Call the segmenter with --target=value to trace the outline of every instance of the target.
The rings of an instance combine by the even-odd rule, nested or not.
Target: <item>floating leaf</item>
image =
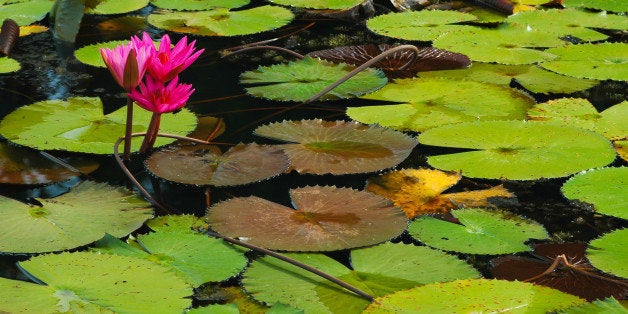
[[[575,175],[562,186],[561,191],[568,198],[592,204],[597,212],[603,214],[628,219],[628,167],[609,167],[605,168],[596,169]]]
[[[430,47],[416,47],[419,51],[415,57],[414,52],[410,50],[402,50],[392,54],[377,62],[373,66],[384,71],[389,78],[396,78],[401,77],[408,78],[416,76],[416,72],[465,68],[471,65],[469,58],[464,55]],[[312,52],[307,55],[309,56],[319,58],[329,61],[338,63],[342,62],[354,65],[361,65],[384,52],[399,45],[378,44],[380,45],[366,45],[337,47],[330,49]]]
[[[377,296],[433,282],[449,281],[460,278],[474,278],[479,276],[477,271],[455,257],[430,248],[411,245],[386,243],[375,246],[351,251],[352,270],[323,254],[309,253],[287,253],[288,256],[333,275]],[[307,313],[356,313],[361,311],[369,302],[309,272],[271,257],[264,257],[254,261],[244,274],[243,283],[246,290],[256,299],[269,304],[280,302],[302,309]]]
[[[472,81],[465,81],[430,78],[419,78],[417,79],[399,79],[387,85],[380,90],[362,97],[368,99],[400,103],[393,105],[389,104],[347,108],[347,115],[353,119],[368,124],[377,124],[399,130],[423,131],[441,125],[470,121],[523,119],[527,110],[534,104],[534,100],[525,94],[506,87]]]
[[[447,213],[451,210],[461,205],[475,207],[490,206],[488,199],[492,197],[502,197],[507,198],[515,196],[501,186],[496,187],[486,190],[441,194],[444,191],[456,184],[462,177],[460,173],[450,172],[422,168],[420,169],[406,169],[390,172],[376,177],[372,177],[367,181],[366,190],[383,196],[393,201],[395,205],[401,207],[410,219],[414,218],[422,214],[439,213]]]
[[[239,314],[238,305],[233,303],[231,304],[213,304],[201,307],[193,308],[185,311],[184,313],[189,314]]]
[[[80,173],[74,172],[42,156],[38,152],[21,147],[0,143],[0,183],[17,184],[44,184],[61,181],[80,175]],[[97,169],[99,165],[96,161],[91,161],[79,158],[70,158],[67,162],[71,165],[79,170],[83,173],[90,173]]]
[[[464,79],[509,86],[513,79],[527,90],[533,93],[571,93],[589,88],[597,85],[600,81],[594,80],[580,79],[568,76],[560,75],[543,69],[535,65],[506,65],[474,62],[471,67],[467,69],[435,71],[421,73],[420,77],[440,77],[452,79]]]
[[[0,195],[0,208],[4,208],[0,215],[0,229],[5,231],[0,234],[0,252],[21,253],[34,253],[58,251],[74,248],[91,243],[101,238],[108,233],[120,238],[127,235],[141,226],[143,222],[152,216],[152,211],[148,203],[136,195],[124,189],[90,181],[86,181],[73,188],[70,192],[51,199],[39,199],[43,206],[30,206],[9,198]]]
[[[306,101],[353,70],[355,68],[342,63],[337,64],[309,57],[305,58],[285,64],[278,64],[266,67],[259,67],[258,69],[242,73],[240,80],[241,84],[249,85],[246,89],[247,93],[254,96],[284,101]],[[321,97],[324,100],[356,97],[376,90],[387,84],[387,79],[381,70],[369,68],[352,77]],[[267,84],[260,86],[249,86],[252,85]]]
[[[470,280],[461,280],[445,283],[436,283],[402,291],[376,299],[363,313],[404,313],[414,312],[437,313],[460,313],[464,312],[483,313],[493,313],[510,311],[524,313],[541,313],[552,312],[556,310],[583,303],[583,300],[571,295],[552,289],[527,283],[500,280],[472,279]]]
[[[21,67],[20,63],[16,60],[5,56],[6,57],[0,57],[0,74],[5,73],[15,72],[21,69]]]
[[[559,56],[556,60],[540,63],[540,66],[554,72],[579,78],[584,78],[604,80],[608,79],[628,81],[628,43],[602,43],[598,44],[587,44],[571,45],[548,49],[547,52]]]
[[[145,7],[149,4],[149,0],[91,0],[86,2],[85,14],[119,14],[126,13],[134,11],[141,9]]]
[[[453,210],[451,214],[459,220],[460,224],[449,222],[428,216],[420,216],[409,225],[408,230],[411,236],[428,245],[443,250],[474,254],[502,254],[529,251],[530,249],[524,242],[530,239],[546,239],[548,235],[544,228],[536,222],[506,212],[476,208]]]
[[[51,9],[54,3],[52,0],[29,0],[31,1],[26,1],[10,3],[6,4],[7,0],[0,3],[0,21],[4,21],[6,19],[12,19],[21,26],[25,26],[44,19],[47,14]]]
[[[160,14],[155,13],[148,15],[147,22],[157,28],[164,29],[175,32],[190,34],[201,36],[233,36],[253,34],[272,30],[287,25],[294,17],[290,10],[280,7],[266,5],[249,9],[236,11],[230,11],[226,8],[216,8],[212,10],[193,12],[171,12]]]
[[[474,61],[489,62],[494,62],[504,64],[529,64],[554,59],[556,56],[550,51],[545,51],[537,50],[537,48],[557,47],[565,43],[555,35],[541,30],[528,29],[523,27],[510,26],[508,24],[494,29],[487,29],[475,27],[443,34],[433,42],[434,47],[464,54]]]
[[[93,44],[84,46],[80,48],[75,51],[75,55],[76,59],[83,63],[93,66],[98,67],[105,68],[106,66],[100,53],[100,48],[107,48],[112,49],[120,45],[129,43],[129,40],[113,40],[115,41],[110,41]],[[158,49],[159,46],[159,42],[153,42]]]
[[[104,116],[102,103],[98,97],[75,97],[64,100],[48,100],[21,107],[7,115],[0,123],[0,134],[9,140],[18,144],[44,150],[64,150],[96,154],[111,154],[113,150],[113,145],[119,138],[125,134],[126,108],[121,108]],[[196,116],[185,108],[178,113],[163,115],[161,132],[166,133],[184,135],[194,128],[196,121]],[[145,132],[151,118],[152,112],[137,109],[134,113],[133,126],[133,132]],[[174,140],[169,138],[157,138],[156,146],[166,145]],[[134,138],[132,142],[132,150],[137,151],[141,143],[141,138]]]
[[[624,278],[628,278],[628,267],[625,262],[628,257],[628,251],[625,245],[626,239],[628,235],[628,229],[622,229],[620,230],[616,230],[590,242],[586,252],[586,256],[593,266],[605,272]]]
[[[212,228],[219,233],[232,237],[244,238],[247,242],[271,249],[294,251],[329,251],[371,245],[388,240],[400,234],[406,228],[407,220],[401,211],[384,198],[368,192],[328,186],[314,186],[289,190],[292,202],[297,210],[254,196],[235,198],[215,204],[209,209],[206,217]]]
[[[624,298],[628,292],[627,283],[623,284],[616,279],[604,275],[595,270],[586,260],[584,256],[586,244],[580,243],[545,243],[536,245],[532,254],[535,258],[509,255],[490,260],[493,266],[492,273],[497,279],[528,281],[532,283],[549,287],[584,298],[590,301],[612,296]]]
[[[563,177],[587,169],[604,166],[615,160],[615,153],[609,141],[597,133],[569,126],[538,122],[531,123],[518,121],[489,121],[483,122],[448,125],[428,130],[419,136],[419,140],[422,144],[449,147],[475,149],[465,152],[433,156],[428,157],[428,163],[437,169],[460,171],[466,177],[518,180],[528,180]]]
[[[250,0],[151,0],[151,4],[152,4],[160,8],[174,10],[210,10],[216,8],[227,8],[229,9],[238,8],[249,4]]]
[[[50,313],[66,312],[79,313],[146,313],[181,312],[192,302],[187,297],[193,292],[186,283],[167,268],[148,261],[130,257],[86,252],[41,255],[19,263],[20,267],[47,285],[42,285],[0,278],[0,311],[7,311],[13,313],[23,312]]]
[[[371,172],[393,167],[406,159],[418,142],[413,138],[400,132],[376,126],[367,126],[356,122],[336,121],[325,121],[318,119],[313,120],[287,121],[265,125],[257,128],[254,133],[257,135],[293,143],[279,145],[289,157],[291,166],[300,173],[325,174],[343,174]]]
[[[360,4],[365,1],[363,0],[305,0],[270,0],[270,2],[281,5],[296,7],[301,8],[315,9],[332,10],[347,10]]]
[[[175,230],[181,233],[190,232],[196,234],[199,230],[207,230],[208,226],[206,222],[204,222],[202,218],[197,217],[193,215],[165,215],[163,216],[159,216],[146,221],[146,225],[151,229],[158,232],[161,231]]]
[[[596,300],[590,303],[583,303],[579,305],[571,307],[559,312],[565,314],[582,314],[601,313],[599,314],[608,313],[628,313],[628,309],[627,309],[613,297],[602,300]]]
[[[628,12],[628,3],[622,0],[563,0],[562,2],[563,6],[568,8],[573,7],[582,7],[592,9],[603,10],[615,12],[619,13],[624,12]]]
[[[477,17],[471,14],[454,11],[432,10],[424,10],[420,11],[407,11],[396,13],[390,13],[377,16],[366,21],[367,28],[380,35],[401,39],[420,41],[431,41],[435,39],[439,36],[450,31],[464,29],[474,27],[463,25],[456,25],[455,23],[474,21]]]
[[[185,184],[223,186],[242,185],[267,179],[280,174],[285,171],[288,166],[288,158],[279,147],[260,145],[252,143],[250,144],[239,144],[231,148],[223,154],[210,149],[208,145],[193,145],[169,147],[154,153],[146,160],[146,166],[154,175],[167,180]]]

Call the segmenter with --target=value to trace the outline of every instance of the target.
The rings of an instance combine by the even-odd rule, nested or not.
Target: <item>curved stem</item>
[[[289,49],[276,46],[268,46],[266,45],[262,46],[255,46],[242,48],[228,53],[221,57],[224,58],[244,52],[254,50],[261,50],[263,49],[268,50],[275,50],[287,53],[300,59],[304,59],[304,56],[296,52]]]

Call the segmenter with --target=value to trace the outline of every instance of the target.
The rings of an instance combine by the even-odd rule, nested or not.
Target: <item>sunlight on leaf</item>
[[[582,7],[590,9],[605,10],[619,13],[624,12],[628,12],[628,2],[621,0],[562,0],[564,6],[568,8],[573,7]]]
[[[47,14],[51,9],[54,3],[52,0],[30,0],[28,1],[12,1],[12,3],[4,3],[8,1],[2,1],[0,4],[0,21],[3,21],[8,18],[13,19],[19,26],[25,26],[41,20],[45,18]]]
[[[229,8],[229,9],[242,7],[250,3],[250,0],[151,0],[151,4],[155,5],[157,7],[165,9],[186,11],[205,10],[210,10],[216,8]]]
[[[377,34],[400,39],[420,41],[432,41],[442,34],[455,30],[473,28],[472,26],[462,25],[457,25],[456,23],[472,21],[478,18],[471,14],[453,11],[431,10],[424,10],[420,11],[415,11],[395,12],[377,16],[366,21],[367,28]]]
[[[607,273],[624,278],[628,278],[628,267],[625,262],[628,257],[628,251],[625,245],[626,239],[628,236],[628,229],[620,229],[606,234],[590,242],[586,252],[586,256],[593,266]]]
[[[270,0],[270,2],[275,4],[295,7],[302,8],[314,9],[327,10],[346,10],[361,4],[365,0]]]
[[[105,14],[121,14],[130,12],[135,11],[141,9],[145,7],[149,4],[149,0],[89,0],[85,1],[86,5],[85,12],[87,14],[93,14],[98,15]]]
[[[208,229],[208,224],[201,218],[197,217],[193,215],[165,215],[163,216],[155,217],[145,222],[146,225],[151,229],[157,232],[161,231],[176,230],[176,232],[185,233],[190,232],[195,234],[199,231],[203,231]]]
[[[619,43],[612,43],[586,44],[572,45],[548,49],[547,52],[558,56],[555,60],[540,63],[539,65],[544,68],[554,72],[579,78],[583,78],[604,80],[609,79],[623,81],[628,81],[628,43]]]
[[[606,168],[595,169],[585,172],[576,175],[563,184],[561,190],[565,197],[592,204],[596,212],[624,219],[628,219],[628,167],[610,167]]]

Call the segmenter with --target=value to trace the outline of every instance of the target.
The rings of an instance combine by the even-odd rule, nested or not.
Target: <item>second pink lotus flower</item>
[[[135,89],[130,92],[129,95],[139,106],[145,109],[158,114],[171,112],[181,108],[186,104],[190,96],[194,91],[191,84],[178,84],[178,77],[176,77],[167,84],[165,84],[157,79],[149,75],[145,79],[139,86],[139,91]]]

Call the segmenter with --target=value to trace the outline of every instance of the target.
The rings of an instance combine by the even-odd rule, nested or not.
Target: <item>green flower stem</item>
[[[149,124],[147,132],[145,137],[140,148],[140,153],[145,153],[149,150],[153,148],[155,142],[158,135],[159,128],[161,120],[161,113],[153,113],[151,120]]]
[[[124,162],[128,163],[130,161],[131,143],[131,138],[133,122],[133,107],[134,103],[132,99],[127,95],[127,105],[126,128],[125,133],[124,154]]]

